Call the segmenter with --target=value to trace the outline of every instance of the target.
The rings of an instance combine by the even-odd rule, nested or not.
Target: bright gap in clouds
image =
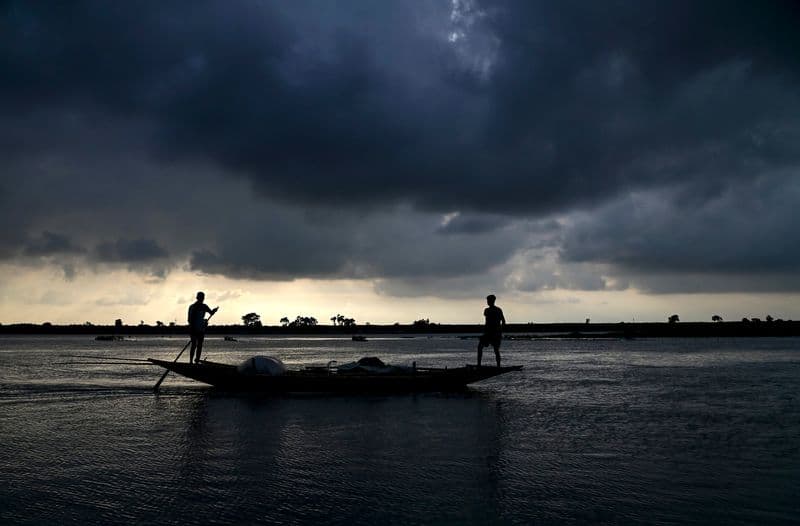
[[[103,273],[79,273],[71,281],[64,280],[62,271],[55,267],[28,268],[3,264],[0,268],[0,322],[5,324],[22,322],[67,324],[74,323],[112,324],[118,317],[131,326],[143,321],[153,326],[155,321],[185,323],[186,310],[199,289],[205,291],[207,304],[221,307],[214,324],[240,324],[243,313],[258,312],[266,325],[278,325],[281,317],[314,316],[324,325],[330,324],[329,317],[340,313],[356,319],[359,324],[406,324],[425,317],[436,323],[482,323],[483,297],[444,299],[431,296],[409,297],[389,297],[377,293],[372,280],[302,280],[279,282],[239,280],[180,271],[171,272],[165,280],[156,282],[141,275],[123,270]],[[710,321],[712,314],[721,314],[725,320],[737,320],[744,316],[790,318],[800,297],[790,294],[749,295],[743,294],[688,295],[684,294],[646,295],[630,289],[622,291],[578,291],[548,290],[529,293],[511,293],[498,296],[498,304],[503,308],[510,323],[583,322],[586,317],[595,322],[664,321],[669,314],[678,313],[683,321]]]

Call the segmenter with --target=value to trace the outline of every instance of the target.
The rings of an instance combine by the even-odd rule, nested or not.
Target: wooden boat
[[[513,371],[520,371],[523,366],[493,367],[468,366],[456,368],[407,368],[398,372],[375,374],[358,371],[348,372],[326,367],[308,367],[302,370],[290,370],[281,375],[251,374],[242,373],[233,365],[204,361],[198,364],[150,359],[150,362],[175,373],[225,390],[277,393],[294,393],[307,392],[330,393],[413,392],[442,392],[463,390],[470,384]]]

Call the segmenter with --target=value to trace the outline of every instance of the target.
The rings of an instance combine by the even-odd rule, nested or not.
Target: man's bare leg
[[[494,351],[496,359],[497,367],[499,368],[501,365],[501,359],[499,350],[499,346],[494,346]]]
[[[483,344],[479,343],[477,351],[477,366],[479,367],[481,366],[483,350]]]

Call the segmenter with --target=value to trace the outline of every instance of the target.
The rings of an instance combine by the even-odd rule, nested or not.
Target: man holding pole
[[[213,316],[217,312],[218,308],[210,309],[204,302],[205,294],[201,291],[196,294],[197,301],[191,305],[188,310],[188,319],[191,343],[190,352],[190,358],[189,362],[199,363],[203,344],[205,331],[207,326],[207,320],[204,315],[208,313]],[[197,352],[195,361],[195,349]]]

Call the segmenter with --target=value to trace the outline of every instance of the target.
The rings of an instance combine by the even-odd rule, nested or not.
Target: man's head
[[[486,297],[487,304],[490,306],[492,306],[494,305],[496,300],[496,296],[492,294],[491,294]]]
[[[196,297],[197,300],[202,302],[203,301],[205,296],[204,292],[200,291],[201,292],[197,292]]]

